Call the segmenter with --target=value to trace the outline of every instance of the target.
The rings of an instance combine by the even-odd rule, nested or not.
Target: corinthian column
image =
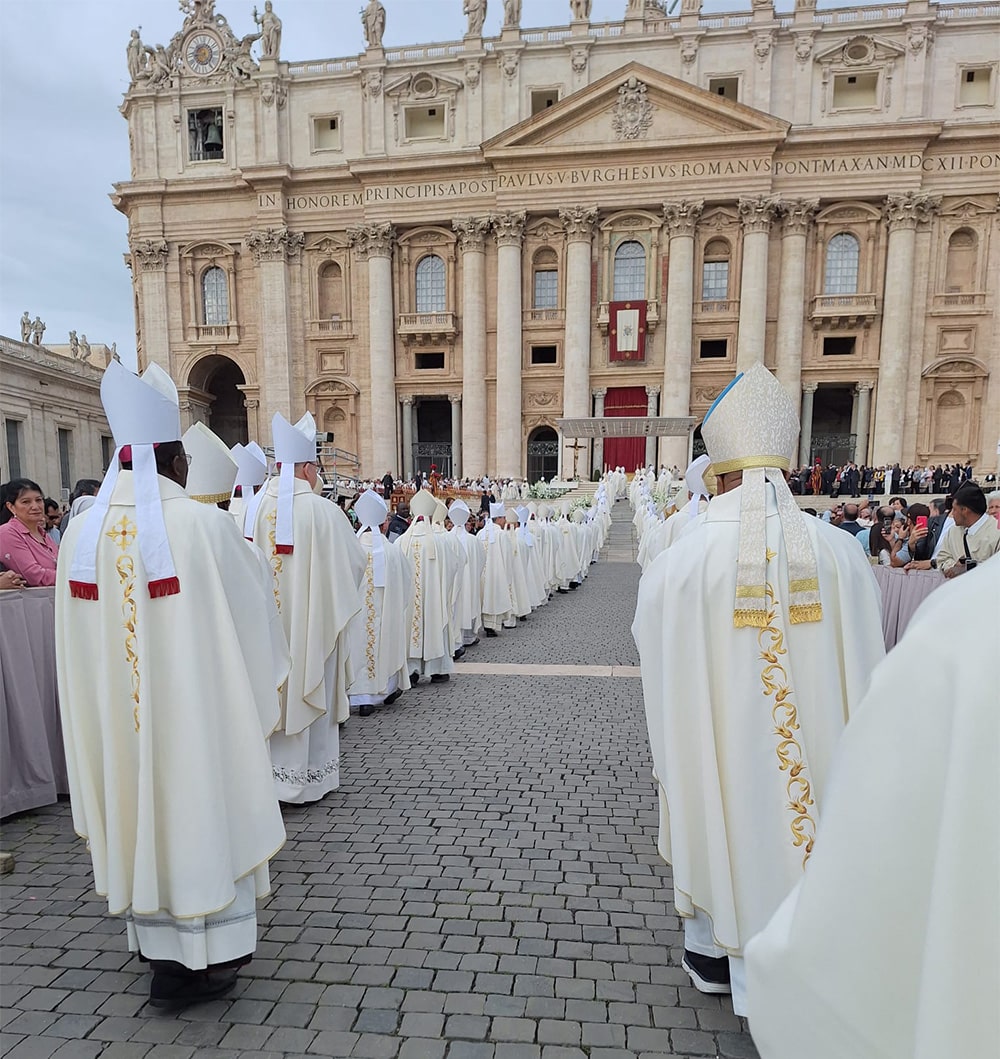
[[[818,207],[818,200],[791,200],[780,203],[778,208],[782,219],[781,259],[776,347],[775,375],[797,407],[801,391],[801,366],[804,307],[806,237],[810,222]]]
[[[463,410],[461,442],[464,468],[470,476],[479,477],[487,473],[486,303],[485,276],[485,238],[490,226],[488,217],[470,217],[453,221],[453,229],[459,233],[459,242],[462,253],[463,296],[462,319],[462,395]]]
[[[138,300],[141,311],[139,325],[141,343],[140,370],[154,362],[171,375],[169,334],[168,329],[169,313],[166,280],[166,267],[169,256],[169,246],[165,240],[147,238],[136,241],[132,246],[132,266],[133,280],[138,291]]]
[[[645,386],[647,398],[647,418],[657,417],[658,402],[660,395],[660,387]],[[657,440],[655,436],[647,435],[645,442],[645,463],[647,467],[656,467],[656,446]]]
[[[260,382],[260,389],[269,405],[265,419],[269,421],[276,410],[293,419],[298,418],[292,406],[292,383],[289,372],[292,362],[289,329],[290,315],[287,261],[299,254],[304,243],[304,233],[293,233],[283,226],[251,231],[246,238],[246,244],[252,253],[258,274],[259,335],[266,336],[267,354],[263,359],[263,377]],[[297,393],[296,403],[302,400]]]
[[[694,281],[694,233],[704,205],[702,200],[682,200],[664,203],[663,211],[669,235],[667,304],[666,309],[666,352],[660,413],[667,418],[689,415],[692,348],[692,324]],[[688,453],[686,437],[666,437],[661,440],[660,462],[668,466],[685,467]]]
[[[348,235],[359,257],[368,261],[369,340],[372,459],[371,472],[377,476],[390,468],[395,473],[399,461],[395,384],[392,270],[392,254],[395,232],[390,223],[367,224],[349,231]]]
[[[859,466],[868,465],[867,457],[868,449],[871,396],[874,383],[870,381],[859,381],[857,385],[858,404],[857,411],[856,440],[854,456],[855,461]]]
[[[752,198],[740,198],[738,207],[743,227],[743,238],[739,328],[737,348],[737,371],[743,371],[764,360],[767,299],[767,273],[769,234],[772,220],[776,211],[777,199],[759,196]]]
[[[498,249],[497,285],[496,430],[496,476],[503,478],[520,478],[523,472],[522,445],[521,354],[522,291],[521,286],[521,249],[526,215],[524,211],[507,211],[496,215],[492,218]]]
[[[884,289],[880,354],[872,455],[873,466],[889,465],[902,459],[903,427],[908,376],[913,290],[914,251],[918,224],[927,221],[939,209],[940,199],[908,192],[887,197],[884,213],[889,231]]]
[[[414,475],[413,452],[413,421],[414,399],[413,395],[405,395],[402,399],[402,429],[403,441],[402,464],[402,477],[407,481],[412,480]]]
[[[592,469],[603,474],[603,437],[595,437],[593,447],[593,462]],[[593,389],[594,406],[593,415],[597,418],[603,418],[605,410],[604,405],[607,388]]]
[[[565,318],[563,417],[585,417],[589,415],[591,395],[590,387],[591,317],[590,311],[591,291],[591,238],[597,215],[597,207],[573,207],[558,210],[565,227],[567,242],[567,252]],[[563,465],[567,466],[573,455],[563,452]]]
[[[452,457],[451,478],[460,479],[463,475],[463,459],[461,433],[462,395],[454,394],[449,394],[449,400],[451,408],[451,433],[452,440],[451,445]]]
[[[811,453],[814,397],[818,384],[810,383],[802,386],[800,429],[800,439],[799,462],[800,466],[812,466],[812,458]]]

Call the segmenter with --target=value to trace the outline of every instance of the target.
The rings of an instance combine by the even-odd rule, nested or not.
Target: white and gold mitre
[[[193,499],[206,504],[216,504],[230,500],[238,466],[229,449],[222,440],[201,422],[195,422],[190,426],[181,439],[187,452],[191,458],[186,490]]]
[[[412,515],[416,517],[422,517],[429,521],[433,518],[437,505],[437,500],[429,490],[421,488],[417,490],[412,499],[409,506]]]
[[[790,398],[776,378],[761,364],[756,364],[733,380],[713,403],[702,424],[702,435],[711,458],[711,473],[717,475],[757,467],[772,467],[784,471],[789,470],[793,461],[799,434],[799,420]]]

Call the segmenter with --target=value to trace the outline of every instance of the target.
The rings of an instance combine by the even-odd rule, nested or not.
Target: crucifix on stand
[[[573,452],[573,480],[578,480],[577,466],[578,460],[578,452],[587,448],[586,444],[582,444],[575,438],[572,445],[568,446]]]

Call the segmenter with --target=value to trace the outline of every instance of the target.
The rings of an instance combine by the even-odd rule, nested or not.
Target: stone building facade
[[[116,186],[115,205],[128,216],[140,359],[163,364],[178,382],[186,418],[207,420],[230,442],[247,436],[268,442],[271,413],[309,411],[370,474],[425,469],[528,477],[645,460],[684,464],[687,439],[609,439],[582,446],[555,433],[558,418],[597,415],[701,416],[737,371],[763,358],[802,407],[801,460],[991,463],[1000,425],[1000,340],[996,317],[1000,255],[997,9],[994,3],[906,3],[825,10],[800,0],[791,14],[778,14],[768,0],[728,15],[703,15],[698,0],[684,0],[675,16],[651,0],[622,0],[622,22],[591,24],[588,0],[572,0],[564,27],[523,29],[514,3],[499,37],[483,38],[474,19],[464,40],[394,49],[381,46],[394,0],[370,0],[363,13],[369,46],[360,56],[314,61],[284,60],[273,29],[258,60],[254,33],[239,40],[211,0],[193,0],[183,25],[167,48],[130,47],[131,86],[122,105],[131,143],[132,179]]]
[[[23,476],[36,481],[50,498],[66,499],[76,481],[82,478],[101,479],[114,451],[113,437],[100,400],[100,383],[104,368],[95,363],[74,358],[44,346],[0,336],[0,418],[3,422],[3,434],[0,438],[0,481]],[[95,347],[92,360],[97,361],[104,346]]]

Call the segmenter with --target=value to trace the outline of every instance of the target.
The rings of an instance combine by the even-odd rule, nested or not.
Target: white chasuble
[[[762,1055],[772,1059],[862,1059],[971,1059],[996,1055],[1000,1032],[1000,826],[1000,711],[997,706],[995,665],[1000,649],[1000,560],[992,559],[932,594],[920,607],[900,641],[873,674],[870,687],[838,746],[815,847],[806,874],[746,951],[750,1027]]]
[[[397,545],[409,559],[414,571],[414,595],[408,613],[407,657],[411,672],[429,676],[454,672],[449,626],[450,622],[449,604],[457,571],[454,567],[450,550],[438,538],[431,523],[419,517],[397,541]]]
[[[822,811],[832,752],[851,712],[863,696],[871,671],[884,654],[878,589],[864,554],[847,534],[809,518],[804,521],[817,557],[823,617],[821,622],[790,624],[787,617],[789,590],[786,558],[772,485],[766,485],[767,627],[733,628],[741,487],[713,500],[700,525],[656,558],[641,579],[633,633],[640,654],[646,714],[654,767],[670,813],[658,842],[661,855],[673,865],[675,904],[680,915],[691,918],[697,908],[711,915],[716,941],[733,956],[740,956],[748,939],[763,926],[803,870]]]
[[[466,562],[462,573],[457,605],[458,621],[462,633],[463,641],[467,646],[474,641],[482,627],[482,593],[481,580],[485,563],[485,556],[474,535],[468,533],[464,525],[455,525],[450,532],[462,547],[466,557]]]
[[[503,529],[488,521],[476,538],[483,551],[484,563],[481,582],[483,623],[486,628],[497,631],[506,624],[512,624],[514,620],[514,607],[510,567],[512,558],[508,541]]]
[[[414,589],[414,576],[411,562],[395,543],[384,540],[385,585],[376,585],[372,552],[372,534],[379,530],[365,530],[358,539],[366,553],[367,562],[361,589],[362,607],[349,624],[349,648],[353,674],[348,696],[352,705],[376,705],[382,703],[387,695],[410,687],[407,659],[407,612],[412,602]]]
[[[284,842],[284,828],[275,798],[266,739],[280,720],[277,687],[288,675],[283,646],[272,641],[266,597],[270,589],[229,514],[196,502],[170,480],[158,477],[164,523],[180,587],[179,593],[150,600],[137,540],[132,471],[121,471],[101,530],[96,555],[98,600],[73,599],[67,585],[75,550],[90,512],[74,519],[61,543],[56,590],[56,645],[60,703],[75,830],[89,842],[97,892],[107,897],[110,913],[155,919],[163,950],[194,969],[248,954],[255,931],[253,899],[269,892],[267,862]],[[239,901],[244,929],[213,936],[212,925]]]
[[[519,538],[519,529],[513,525],[509,525],[504,530],[511,556],[510,569],[510,574],[514,605],[514,614],[518,617],[526,616],[531,613],[532,605],[526,574],[524,558],[521,553],[522,549],[526,547]]]

